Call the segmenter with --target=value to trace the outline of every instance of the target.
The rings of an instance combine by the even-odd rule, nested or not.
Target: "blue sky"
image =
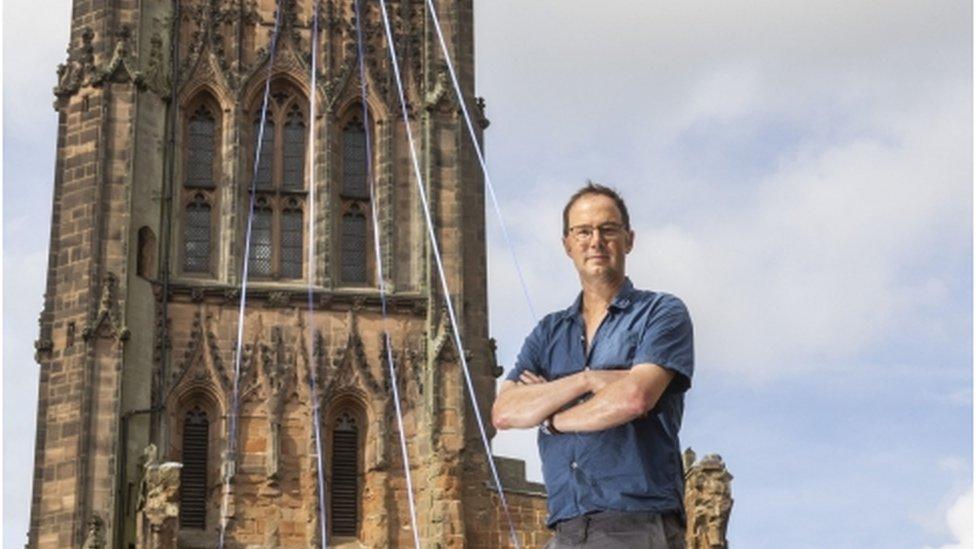
[[[558,244],[561,201],[588,177],[618,187],[629,202],[638,241],[627,266],[637,286],[678,293],[690,307],[696,326],[698,372],[687,402],[682,440],[700,454],[721,453],[734,477],[730,541],[738,548],[972,547],[972,97],[972,6],[964,2],[855,1],[585,2],[578,0],[476,0],[477,87],[492,123],[486,134],[489,168],[536,306],[546,311],[567,306],[579,285]],[[68,2],[12,0],[4,5],[4,542],[19,546],[26,530],[37,370],[32,358],[44,281],[56,123],[50,90],[67,42]],[[532,324],[493,213],[488,213],[492,334],[499,341],[499,359],[508,367]],[[527,459],[530,477],[540,478],[533,432],[500,434],[495,451]]]

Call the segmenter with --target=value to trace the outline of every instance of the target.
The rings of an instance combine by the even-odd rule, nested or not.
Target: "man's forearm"
[[[673,372],[652,364],[643,364],[633,368],[627,375],[607,385],[588,400],[556,414],[553,419],[553,425],[559,432],[588,432],[604,430],[629,422],[645,414],[655,405],[674,375]]]
[[[492,411],[493,424],[497,429],[524,428],[534,427],[568,403],[592,390],[588,377],[585,371],[556,380],[542,383],[511,386],[501,391],[496,398]]]

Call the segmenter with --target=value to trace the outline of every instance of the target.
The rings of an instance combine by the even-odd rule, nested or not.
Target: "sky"
[[[752,548],[972,548],[973,349],[972,210],[973,152],[972,5],[957,1],[696,1],[475,0],[477,93],[486,98],[488,168],[535,306],[541,313],[567,307],[580,286],[558,243],[562,202],[588,178],[616,187],[627,200],[637,238],[627,269],[637,287],[672,292],[686,301],[695,323],[697,365],[680,438],[699,454],[720,453],[731,473],[734,502],[728,536],[732,546]],[[32,357],[43,293],[57,118],[51,106],[56,64],[64,61],[70,5],[64,0],[4,2],[3,114],[4,342],[4,543],[21,545],[27,528],[38,368]],[[498,340],[498,359],[508,369],[533,322],[493,210],[488,211],[490,334]],[[530,479],[541,480],[534,431],[504,432],[493,442],[496,453],[526,459]]]

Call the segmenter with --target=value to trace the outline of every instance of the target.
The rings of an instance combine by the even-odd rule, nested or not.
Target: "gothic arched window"
[[[370,283],[371,234],[369,219],[371,215],[370,185],[368,168],[367,131],[358,114],[349,117],[341,127],[340,140],[340,211],[339,220],[340,282],[349,285],[365,285]]]
[[[184,273],[197,274],[213,274],[213,237],[216,191],[218,185],[219,135],[219,111],[211,97],[206,94],[190,102],[186,112],[190,113],[185,120],[183,156],[182,229],[182,269]]]
[[[359,506],[358,495],[360,491],[359,469],[360,451],[360,432],[357,419],[348,412],[341,412],[334,421],[332,430],[331,489],[331,521],[332,535],[336,537],[355,537],[358,531],[359,521]]]
[[[207,479],[209,442],[209,421],[205,412],[198,407],[191,410],[185,415],[183,423],[182,452],[182,468],[180,472],[180,527],[188,529],[204,529],[206,525]]]
[[[249,255],[249,274],[260,278],[277,279],[298,279],[303,277],[304,211],[306,196],[306,145],[308,126],[304,97],[291,86],[279,81],[273,84],[263,130],[261,128],[261,110],[264,97],[259,97],[252,113],[252,145],[249,162],[253,171],[255,158],[258,163],[254,183],[256,206],[253,214],[251,240]],[[260,137],[260,152],[256,151]]]

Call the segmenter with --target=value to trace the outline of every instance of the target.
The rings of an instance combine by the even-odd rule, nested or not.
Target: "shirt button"
[[[576,470],[578,466],[577,462],[573,461],[571,464],[571,469]]]

